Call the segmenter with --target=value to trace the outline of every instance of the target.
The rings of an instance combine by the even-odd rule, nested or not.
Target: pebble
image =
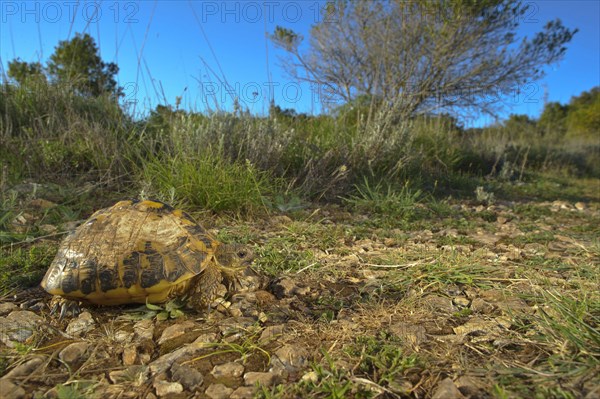
[[[266,343],[277,339],[283,335],[285,330],[285,325],[281,324],[279,325],[274,325],[266,327],[262,332],[259,341],[261,343]]]
[[[8,314],[13,311],[18,309],[18,306],[11,302],[6,302],[4,303],[0,303],[0,316],[4,316]]]
[[[234,391],[230,394],[230,399],[251,399],[255,397],[256,388],[252,386],[253,387],[239,387]]]
[[[205,390],[205,395],[212,399],[227,399],[230,397],[234,390],[224,385],[225,384],[212,384]]]
[[[158,341],[158,344],[161,345],[168,341],[178,337],[185,334],[186,330],[194,327],[195,323],[191,321],[187,321],[175,324],[165,328],[161,336]]]
[[[177,394],[183,392],[183,387],[180,383],[176,382],[170,382],[162,380],[154,381],[153,385],[156,391],[156,395],[159,397],[162,397],[173,394]]]
[[[271,290],[277,299],[281,299],[287,297],[289,297],[293,295],[296,288],[296,284],[292,279],[284,277],[278,280],[272,284]]]
[[[308,365],[308,351],[303,347],[296,345],[285,345],[278,349],[277,349],[271,359],[272,370],[277,373],[281,373],[285,371],[289,373],[295,373],[304,368]]]
[[[95,322],[90,312],[84,311],[79,315],[77,319],[72,320],[68,325],[66,329],[66,333],[71,336],[75,337],[79,337],[85,334],[91,330],[95,323]]]
[[[60,351],[59,355],[58,355],[61,360],[70,366],[85,360],[87,358],[86,354],[88,350],[90,345],[86,342],[75,342],[70,344]]]
[[[44,362],[44,357],[37,356],[29,360],[24,363],[17,366],[9,372],[2,377],[4,379],[8,379],[21,377],[30,375],[32,373]]]
[[[35,332],[40,330],[40,326],[43,322],[42,318],[33,312],[25,310],[14,310],[5,317],[0,317],[0,341],[10,348],[14,347],[14,341],[19,342],[24,342],[34,334]]]
[[[239,363],[233,362],[230,362],[218,365],[215,365],[210,373],[217,379],[221,378],[225,379],[238,378],[242,376],[245,370],[244,366]]]
[[[174,363],[171,367],[171,378],[172,380],[180,383],[185,389],[193,392],[197,390],[204,382],[204,378],[202,374],[197,370],[189,366],[185,365],[181,365]]]
[[[244,381],[245,385],[250,386],[258,385],[267,387],[272,385],[276,382],[277,378],[277,374],[270,372],[247,372],[244,376]]]
[[[26,393],[24,389],[14,383],[10,380],[3,377],[0,381],[0,398],[7,399],[20,399],[25,397]]]
[[[451,378],[447,378],[438,383],[433,394],[432,399],[460,399],[464,398],[464,397],[455,385]]]

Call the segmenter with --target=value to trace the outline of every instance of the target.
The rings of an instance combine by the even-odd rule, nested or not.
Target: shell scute
[[[64,240],[42,283],[42,287],[52,294],[102,305],[110,305],[137,302],[163,302],[174,296],[190,292],[200,296],[210,296],[226,274],[228,279],[251,262],[253,255],[238,257],[224,254],[224,247],[188,214],[161,202],[148,200],[142,201],[124,200],[108,208],[99,210]]]

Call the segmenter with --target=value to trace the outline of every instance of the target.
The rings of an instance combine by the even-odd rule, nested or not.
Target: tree
[[[529,6],[515,0],[431,0],[417,1],[391,0],[384,2],[365,0],[340,0],[329,3],[325,18],[312,27],[307,49],[301,50],[302,36],[285,27],[277,27],[271,38],[288,55],[283,64],[288,74],[295,79],[324,87],[347,102],[361,95],[379,98],[381,103],[395,108],[401,117],[432,111],[468,110],[481,111],[493,114],[502,106],[502,98],[543,75],[542,66],[555,62],[564,56],[566,45],[577,31],[565,28],[559,20],[548,22],[543,29],[532,38],[517,42],[516,32],[520,22],[526,18]]]
[[[116,63],[104,63],[99,55],[99,50],[94,40],[90,35],[77,33],[73,39],[59,42],[47,65],[47,70],[52,80],[58,83],[69,85],[79,94],[94,97],[106,94],[118,96],[123,95],[122,88],[117,86],[115,75],[120,71]]]
[[[582,92],[579,96],[571,98],[568,108],[568,114],[566,120],[568,135],[572,137],[588,137],[597,140],[600,129],[600,87],[595,87],[588,92]]]
[[[542,135],[548,136],[552,136],[556,138],[560,138],[564,136],[566,132],[566,120],[568,112],[568,106],[555,102],[550,102],[545,105],[541,115],[538,121],[538,126]]]
[[[46,82],[46,78],[44,74],[42,65],[38,62],[27,63],[18,58],[8,63],[8,69],[7,73],[9,77],[15,80],[19,85],[23,86],[32,81],[37,82],[42,81]]]

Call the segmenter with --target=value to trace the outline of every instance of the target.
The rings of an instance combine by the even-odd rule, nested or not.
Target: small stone
[[[121,330],[116,332],[114,336],[114,340],[119,343],[123,344],[131,342],[133,338],[133,333]]]
[[[46,210],[56,206],[57,204],[53,202],[40,198],[36,198],[38,199],[32,199],[29,203],[30,206],[35,207]]]
[[[578,210],[582,211],[586,209],[587,207],[587,205],[585,203],[581,202],[576,202],[575,204],[575,208]]]
[[[284,277],[273,283],[271,290],[277,299],[281,299],[283,298],[292,296],[296,288],[296,285],[292,279]]]
[[[496,222],[499,224],[504,224],[508,222],[508,218],[507,218],[503,216],[498,216]]]
[[[259,290],[254,293],[256,301],[256,303],[260,306],[268,306],[272,304],[276,299],[274,295],[267,291],[263,290]]]
[[[0,316],[4,316],[8,314],[13,311],[18,309],[18,306],[11,302],[3,302],[5,303],[0,303]]]
[[[289,373],[295,373],[304,368],[308,365],[308,351],[304,348],[297,345],[285,345],[275,351],[275,356],[271,357],[272,370],[277,373],[281,373],[285,371]]]
[[[193,392],[197,390],[203,383],[204,379],[203,375],[197,370],[189,366],[185,365],[181,365],[174,363],[171,367],[171,378],[172,380],[180,383],[186,389]]]
[[[318,382],[319,378],[319,377],[316,371],[311,371],[305,374],[301,377],[301,381],[306,382],[310,382],[314,383]]]
[[[134,339],[139,341],[147,339],[152,340],[154,333],[154,326],[153,321],[149,319],[145,319],[138,322],[133,326],[134,334]]]
[[[210,373],[216,378],[221,378],[226,379],[237,378],[241,377],[245,370],[244,366],[239,363],[233,362],[230,362],[218,365],[215,365]]]
[[[137,348],[134,346],[126,346],[123,351],[122,357],[123,363],[126,367],[127,366],[133,365],[139,362],[138,352]]]
[[[71,366],[75,364],[85,360],[86,356],[86,352],[88,351],[89,345],[87,342],[75,342],[62,349],[58,356],[64,362]]]
[[[186,330],[194,327],[195,323],[191,321],[187,321],[175,324],[165,328],[161,336],[158,341],[158,344],[161,345],[168,341],[178,337],[185,334]]]
[[[480,397],[485,388],[483,387],[485,386],[481,381],[474,377],[466,376],[460,376],[454,383],[455,385],[463,395],[465,395],[470,398],[476,397]]]
[[[464,397],[458,389],[454,384],[451,378],[446,378],[437,384],[432,399],[463,399]]]
[[[152,373],[155,374],[163,372],[170,368],[173,363],[177,360],[184,357],[192,358],[200,352],[207,348],[207,343],[202,341],[198,343],[198,338],[194,343],[188,344],[174,351],[161,356],[157,359],[150,363],[150,368]]]
[[[40,316],[39,316],[33,312],[25,310],[14,310],[5,317],[0,317],[0,341],[10,348],[14,347],[14,341],[20,342],[24,342],[32,336],[34,332],[39,331],[43,321]]]
[[[452,303],[460,309],[463,308],[468,308],[471,302],[468,298],[464,297],[457,297],[453,299]]]
[[[6,378],[2,378],[0,381],[0,398],[7,399],[20,399],[25,397],[26,393],[24,389],[14,383],[10,380]]]
[[[219,383],[220,384],[212,384],[205,390],[205,395],[212,399],[228,399],[233,392],[233,389]]]
[[[37,356],[24,363],[17,366],[9,372],[3,376],[3,379],[8,379],[21,377],[30,375],[44,362],[44,358]]]
[[[231,393],[230,398],[231,399],[251,399],[255,397],[256,387],[238,387],[236,390]]]
[[[486,301],[481,298],[474,298],[471,303],[471,310],[476,313],[487,314],[489,314],[493,312],[495,308],[494,305],[493,305]]]
[[[425,306],[426,306],[435,311],[441,311],[447,313],[453,313],[455,310],[454,305],[453,307],[452,302],[449,298],[435,295],[431,295],[424,298]]]
[[[66,329],[66,333],[71,336],[78,337],[83,335],[89,331],[94,326],[95,322],[90,312],[84,311],[79,315],[77,319],[72,320],[68,325]]]
[[[274,326],[269,326],[264,329],[261,334],[261,336],[259,340],[260,343],[266,343],[271,341],[280,337],[284,334],[285,326],[286,325],[272,325]]]
[[[257,384],[261,386],[267,387],[273,385],[277,379],[277,375],[271,372],[248,372],[244,374],[244,382],[246,386],[253,386]]]
[[[161,397],[172,394],[177,394],[183,392],[183,387],[180,383],[176,382],[170,382],[162,380],[154,381],[153,385],[156,391],[156,396]]]

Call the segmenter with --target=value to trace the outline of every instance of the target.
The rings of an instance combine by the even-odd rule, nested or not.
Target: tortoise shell
[[[141,201],[122,201],[109,208],[98,210],[63,241],[41,284],[44,289],[51,294],[101,305],[114,305],[130,303],[160,303],[189,293],[196,303],[204,303],[211,300],[219,284],[223,282],[229,285],[240,271],[252,261],[253,255],[248,248],[221,244],[188,214],[161,202],[145,200]]]

